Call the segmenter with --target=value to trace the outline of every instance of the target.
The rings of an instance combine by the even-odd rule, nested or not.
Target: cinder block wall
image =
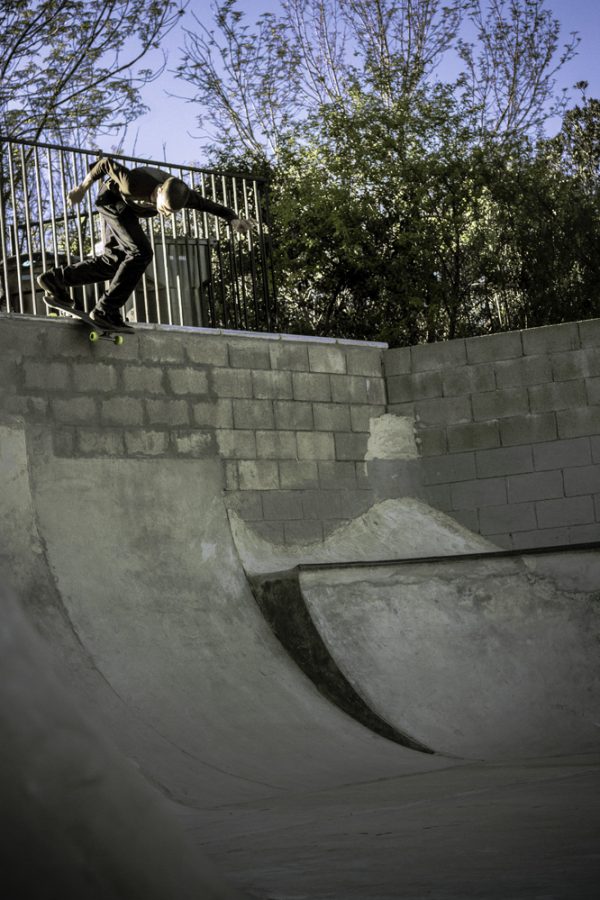
[[[600,540],[600,320],[393,350],[382,345],[146,327],[126,339],[124,346],[88,343],[84,328],[73,322],[1,317],[0,322],[0,414],[19,417],[50,434],[56,454],[64,456],[193,457],[216,456],[221,459],[226,500],[261,536],[282,543],[320,539],[382,498],[417,495],[503,546],[525,547]],[[415,425],[421,455],[366,454],[373,422],[391,425],[380,418],[386,413],[402,417],[403,435]]]
[[[415,417],[422,455],[421,470],[425,496],[432,504],[501,545],[519,548],[600,540],[600,320],[581,322],[383,352],[390,411]]]
[[[385,412],[385,384],[382,368],[382,346],[173,329],[141,329],[119,348],[106,341],[91,345],[82,326],[71,322],[4,317],[0,321],[0,413],[24,417],[30,427],[40,427],[52,434],[54,452],[62,456],[154,457],[220,457],[223,462],[223,484],[228,503],[263,536],[278,542],[318,539],[371,506],[375,496],[364,461],[369,433],[369,420]]]

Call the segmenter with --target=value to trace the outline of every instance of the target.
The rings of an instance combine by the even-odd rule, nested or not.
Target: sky
[[[143,101],[149,108],[149,112],[131,124],[123,144],[124,154],[177,163],[203,163],[201,132],[196,122],[197,110],[194,105],[174,95],[191,95],[193,88],[175,77],[169,70],[175,68],[181,55],[179,49],[183,44],[183,36],[179,28],[168,35],[162,46],[168,56],[166,68],[160,78],[145,87],[142,93]],[[576,57],[562,69],[557,78],[557,89],[568,88],[573,97],[579,96],[571,87],[580,80],[589,81],[588,96],[600,98],[600,0],[546,0],[546,5],[562,23],[561,43],[567,42],[570,32],[578,32],[581,39]],[[249,21],[262,12],[279,12],[279,0],[240,0],[239,8],[245,12]],[[209,9],[209,0],[190,0],[189,7],[210,27],[212,21]],[[195,23],[187,14],[182,23],[191,28]],[[549,125],[549,133],[558,128],[558,121]]]

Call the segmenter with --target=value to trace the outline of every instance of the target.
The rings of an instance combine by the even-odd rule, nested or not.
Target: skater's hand
[[[232,230],[235,234],[246,234],[253,228],[258,227],[258,223],[253,219],[246,219],[238,218],[232,220],[230,223]]]
[[[86,192],[86,187],[82,185],[78,185],[68,193],[68,204],[72,207],[80,203],[84,196]]]

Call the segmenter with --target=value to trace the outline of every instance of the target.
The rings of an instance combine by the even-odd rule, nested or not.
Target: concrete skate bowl
[[[592,786],[598,776],[597,742],[560,744],[561,758],[517,762],[467,765],[455,746],[436,747],[435,717],[444,705],[430,705],[422,718],[394,706],[377,681],[368,692],[360,658],[367,646],[369,672],[380,652],[363,637],[351,656],[346,651],[352,612],[335,620],[339,594],[329,601],[323,574],[302,573],[302,595],[338,667],[366,703],[401,732],[420,740],[435,752],[419,752],[373,732],[336,707],[297,666],[270,627],[253,598],[223,502],[219,460],[57,458],[43,431],[26,433],[18,423],[2,427],[0,464],[3,486],[3,573],[47,649],[30,655],[42,666],[32,683],[18,674],[17,653],[2,655],[14,677],[4,679],[3,707],[17,743],[3,745],[5,784],[31,783],[28,722],[35,721],[56,765],[36,768],[35,797],[44,799],[43,831],[53,851],[58,833],[85,860],[84,873],[101,870],[108,880],[91,897],[136,897],[135,874],[155,855],[172,872],[169,851],[178,842],[147,839],[144,855],[125,833],[145,834],[144,820],[152,820],[153,835],[182,833],[198,870],[198,851],[205,852],[246,896],[276,898],[463,897],[483,880],[488,887],[481,897],[532,896],[552,883],[561,898],[576,885],[580,898],[589,896],[598,871],[593,836],[599,813]],[[128,881],[109,880],[106,853],[80,835],[93,833],[84,811],[104,809],[103,827],[120,836],[111,853],[124,859],[134,874]],[[199,874],[182,874],[182,887],[143,896],[234,897],[234,891],[212,880],[202,855]],[[77,766],[77,731],[89,727],[104,750],[99,776],[68,777]],[[51,743],[55,722],[50,702],[40,705],[38,686],[56,680],[56,703],[73,704],[66,740]],[[506,866],[514,835],[506,821],[517,810],[527,823],[528,866]],[[482,548],[482,541],[432,513],[438,542],[444,530],[456,553]],[[120,771],[121,797],[138,790],[145,801],[122,808],[109,802],[107,783]],[[575,592],[588,611],[576,620],[591,635],[594,593],[574,576]],[[38,646],[15,617],[3,632],[9,646]],[[465,861],[480,841],[495,848],[473,869]],[[587,805],[584,827],[580,812],[564,800],[564,787]],[[77,896],[63,887],[59,854],[54,873],[60,896]],[[383,590],[377,602],[391,614],[395,603]],[[419,704],[417,673],[412,669],[411,703]],[[538,815],[546,822],[543,839],[537,839],[534,824]],[[431,829],[442,829],[435,840],[413,840]],[[316,548],[302,548],[296,558],[318,558]],[[381,645],[382,667],[389,665],[390,647]],[[414,731],[428,724],[427,742]],[[356,573],[344,566],[340,574],[356,579]],[[29,829],[35,850],[39,832]],[[396,665],[392,678],[405,678]],[[338,646],[329,632],[338,628]]]

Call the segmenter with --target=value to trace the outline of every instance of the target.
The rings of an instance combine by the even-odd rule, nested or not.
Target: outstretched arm
[[[68,201],[71,206],[80,203],[83,198],[93,183],[103,177],[108,176],[114,180],[125,193],[129,193],[129,183],[131,172],[124,166],[109,157],[101,157],[91,166],[89,171],[83,181],[68,193]]]
[[[204,197],[197,190],[191,190],[186,206],[204,212],[226,219],[234,232],[244,234],[258,224],[252,219],[246,219],[240,218],[237,212],[233,209]]]

